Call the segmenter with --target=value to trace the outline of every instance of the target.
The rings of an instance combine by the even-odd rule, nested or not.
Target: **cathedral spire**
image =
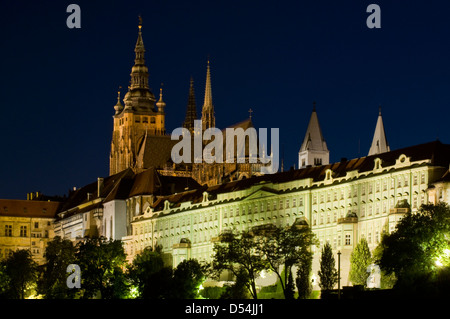
[[[212,98],[211,79],[210,66],[210,62],[208,58],[207,66],[207,70],[205,90],[205,94],[203,106],[202,111],[202,130],[204,131],[209,128],[215,127],[214,106],[213,108]]]
[[[320,127],[316,110],[316,101],[313,104],[313,109],[304,139],[299,152],[299,169],[310,165],[324,165],[329,164],[329,151]]]
[[[149,75],[147,66],[145,64],[145,49],[142,36],[142,19],[139,15],[138,36],[134,50],[135,54],[134,66],[132,67],[131,80],[131,89],[149,89],[148,80]]]
[[[387,141],[384,128],[381,111],[381,105],[379,108],[379,113],[373,138],[372,144],[369,151],[368,156],[373,155],[391,151]]]
[[[187,108],[185,120],[183,124],[183,127],[188,129],[192,134],[194,130],[194,122],[197,118],[196,104],[194,88],[194,82],[192,77],[191,76],[190,83],[189,94]]]

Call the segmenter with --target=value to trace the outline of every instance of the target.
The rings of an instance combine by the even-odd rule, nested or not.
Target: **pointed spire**
[[[381,111],[381,105],[379,108],[379,113],[373,138],[372,144],[369,151],[368,156],[373,155],[391,151],[387,141],[384,128]]]
[[[134,66],[132,67],[131,78],[131,87],[130,85],[131,90],[136,89],[144,89],[149,90],[148,79],[149,75],[147,66],[145,64],[145,49],[142,37],[142,19],[139,15],[139,21],[138,30],[139,28],[138,36],[134,51],[135,51],[135,55]]]
[[[192,76],[190,79],[190,84],[188,101],[186,115],[185,120],[183,124],[183,127],[188,129],[191,133],[194,131],[194,122],[197,118],[196,104],[194,86],[194,82]]]
[[[304,140],[301,147],[300,151],[310,150],[317,151],[328,151],[327,146],[320,127],[316,110],[316,104],[314,101],[313,105],[313,109],[307,129]]]
[[[299,168],[303,168],[309,165],[324,165],[329,164],[329,151],[320,127],[316,110],[316,102],[313,103],[313,108],[309,123],[306,131],[304,139],[299,152]]]
[[[144,65],[145,63],[144,57],[145,49],[142,37],[142,18],[143,17],[139,16],[139,23],[138,27],[139,31],[138,34],[138,38],[135,47],[135,51],[136,55],[135,60],[135,65]]]
[[[207,67],[206,83],[205,88],[205,94],[203,108],[205,108],[209,109],[209,108],[213,109],[212,98],[211,80],[210,67],[210,62],[208,58]]]
[[[214,106],[213,108],[212,98],[211,79],[210,66],[210,62],[208,58],[207,67],[206,81],[205,90],[205,94],[204,101],[202,109],[202,127],[203,131],[209,128],[215,127]]]

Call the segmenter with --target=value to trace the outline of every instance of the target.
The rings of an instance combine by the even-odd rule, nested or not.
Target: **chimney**
[[[98,177],[98,191],[97,193],[98,197],[101,197],[101,193],[103,190],[104,182],[104,178]]]

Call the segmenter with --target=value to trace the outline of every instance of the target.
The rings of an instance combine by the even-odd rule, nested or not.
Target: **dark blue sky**
[[[330,151],[331,161],[368,155],[380,104],[391,150],[439,139],[450,144],[449,120],[450,82],[450,24],[447,19],[450,6],[448,1],[251,1],[94,1],[2,1],[0,14],[1,40],[0,79],[1,83],[0,168],[0,198],[26,199],[26,192],[39,191],[49,195],[64,194],[74,186],[80,187],[108,174],[112,121],[118,85],[127,88],[133,63],[139,13],[143,18],[143,36],[152,90],[156,96],[163,81],[166,106],[166,127],[168,132],[181,125],[185,115],[190,77],[194,77],[198,115],[203,101],[207,57],[211,60],[212,88],[217,127],[221,128],[248,118],[248,108],[254,109],[253,120],[256,127],[279,128],[286,169],[297,163],[297,154],[304,136],[314,101],[316,101],[319,120]],[[81,6],[81,29],[68,29],[66,8],[71,2]],[[366,8],[372,2],[381,7],[381,29],[368,29]]]

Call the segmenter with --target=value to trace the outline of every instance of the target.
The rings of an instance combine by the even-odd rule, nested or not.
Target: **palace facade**
[[[184,259],[193,258],[210,261],[214,243],[223,231],[242,230],[272,224],[279,226],[297,224],[310,225],[320,243],[313,247],[313,281],[317,284],[320,253],[325,242],[330,242],[336,258],[341,253],[341,285],[351,285],[348,279],[351,252],[361,238],[366,238],[372,250],[377,246],[383,233],[392,232],[400,219],[409,212],[415,213],[422,204],[445,202],[450,203],[450,145],[436,141],[395,150],[391,150],[387,141],[380,109],[371,147],[367,156],[330,163],[329,151],[319,123],[315,104],[299,151],[298,168],[267,175],[259,174],[261,163],[176,164],[171,161],[171,149],[176,144],[166,132],[165,122],[166,108],[161,89],[158,102],[149,88],[148,73],[144,58],[145,51],[140,22],[135,51],[135,58],[131,73],[131,83],[122,103],[119,91],[115,108],[110,158],[110,174],[71,192],[63,203],[54,204],[29,201],[18,204],[12,201],[0,203],[0,255],[19,248],[30,247],[41,262],[46,239],[58,236],[77,242],[84,238],[101,236],[122,241],[129,261],[147,247],[162,246],[167,263],[175,267]],[[201,114],[202,132],[215,126],[214,108],[212,98],[210,64],[208,60],[206,76],[205,96]],[[192,134],[197,117],[193,82],[191,78],[185,122],[181,125]],[[250,118],[230,127],[246,130],[254,126]]]

